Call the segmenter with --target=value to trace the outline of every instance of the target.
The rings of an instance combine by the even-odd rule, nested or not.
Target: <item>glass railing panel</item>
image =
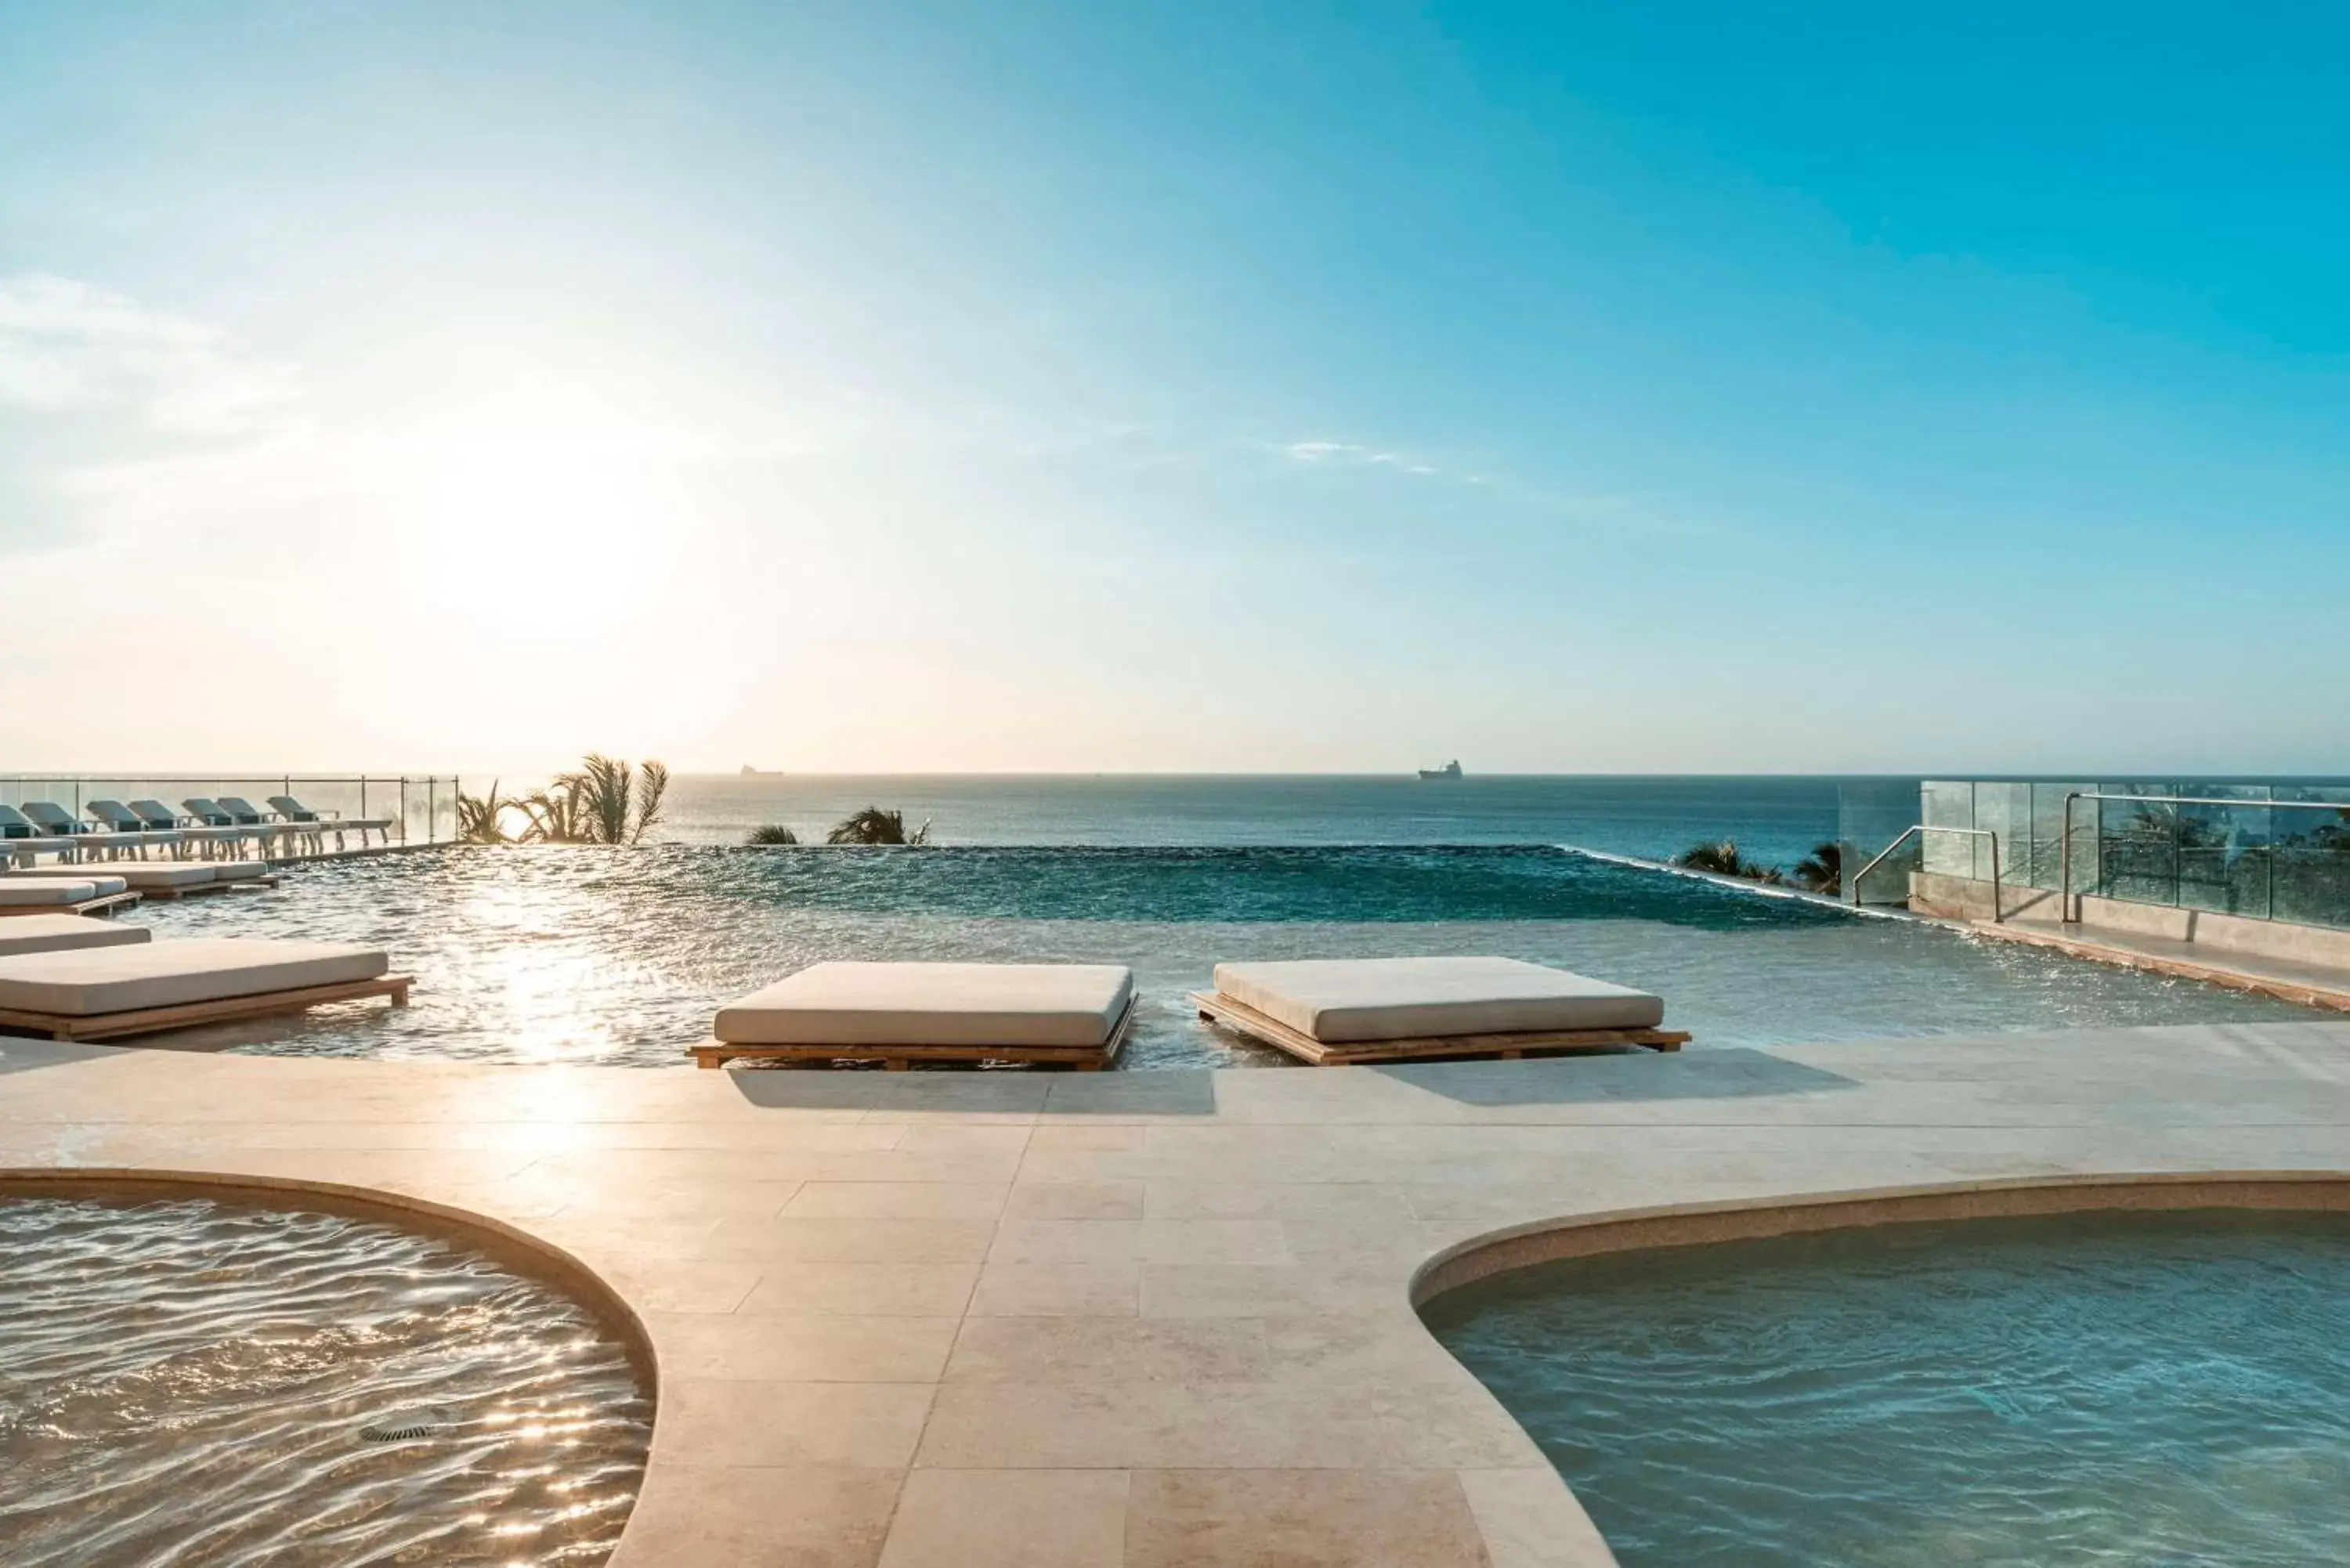
[[[2272,813],[2267,786],[2189,783],[2180,784],[2178,794],[2189,798],[2178,806],[2178,902],[2181,907],[2265,919],[2271,907]],[[2244,804],[2212,805],[2209,801],[2240,801]]]
[[[1974,824],[1976,785],[1970,781],[1927,780],[1920,784],[1920,823],[1931,827],[1971,829]],[[1922,836],[1921,868],[1929,874],[1963,877],[1976,877],[1972,840],[1963,835],[1953,833],[1929,833]]]
[[[2156,797],[2099,800],[2098,804],[2098,876],[2094,888],[2100,897],[2167,906],[2178,902],[2178,807]],[[2175,793],[2170,786],[2125,783],[2104,784],[2099,792],[2107,795],[2145,797]]]
[[[1915,779],[1853,779],[1838,784],[1838,839],[1844,875],[1848,878],[1919,820],[1920,797]]]
[[[2064,822],[2068,796],[2095,793],[2095,785],[2086,783],[2040,783],[2031,785],[2030,885],[2056,891],[2063,880],[2065,856]],[[2096,882],[2096,814],[2095,802],[2074,800],[2071,805],[2074,826],[2071,846],[2073,891],[2095,887]]]
[[[2002,782],[1978,782],[1974,787],[1973,826],[1997,835],[2000,879],[2009,886],[2027,886],[2031,884],[2032,791],[2028,784]],[[1993,848],[1990,840],[1978,836],[1962,839],[1946,834],[1942,836],[1970,846],[1975,879],[1989,880],[1992,875]]]
[[[2271,916],[2280,920],[2350,929],[2350,790],[2331,786],[2276,786],[2275,798],[2280,801],[2342,802],[2340,810],[2277,809],[2273,811]]]

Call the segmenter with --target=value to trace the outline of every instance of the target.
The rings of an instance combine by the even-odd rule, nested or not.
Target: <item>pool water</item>
[[[1572,1486],[1627,1568],[1886,1568],[2205,1564],[2267,1568],[2350,1562],[2350,1226],[2338,1218],[2205,1213],[1910,1225],[1556,1262],[1440,1296],[1424,1313],[1432,1329],[1526,1427]]]
[[[193,1199],[133,1203],[0,1196],[0,1559],[13,1568],[170,1564],[173,1568],[357,1568],[362,1564],[595,1565],[608,1557],[631,1509],[645,1461],[652,1411],[625,1351],[578,1303],[466,1247],[375,1221]]]
[[[1695,1032],[1697,1048],[2013,1030],[2309,1017],[2288,1004],[1787,898],[1767,898],[1543,846],[747,848],[667,845],[637,848],[452,848],[291,868],[278,891],[142,905],[130,916],[167,935],[254,935],[355,940],[385,946],[418,981],[410,1010],[364,1004],[174,1036],[172,1044],[318,1054],[441,1056],[492,1061],[679,1064],[725,1002],[824,958],[1118,961],[1135,968],[1141,997],[1126,1066],[1272,1065],[1288,1060],[1204,1027],[1187,1001],[1222,960],[1487,952],[1552,964],[1663,993],[1669,1025]]]

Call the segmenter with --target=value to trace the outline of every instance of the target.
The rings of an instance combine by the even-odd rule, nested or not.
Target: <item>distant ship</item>
[[[1419,778],[1423,781],[1446,781],[1456,782],[1461,780],[1464,775],[1460,763],[1457,759],[1450,762],[1441,768],[1433,770],[1419,769]]]
[[[775,776],[780,774],[780,770],[761,770],[745,763],[740,770],[740,776],[749,777],[757,776]]]

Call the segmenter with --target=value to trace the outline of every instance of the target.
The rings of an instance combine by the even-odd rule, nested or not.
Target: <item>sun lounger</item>
[[[60,805],[47,801],[26,802],[16,813],[18,819],[30,822],[38,836],[57,844],[62,853],[78,862],[96,855],[111,856],[126,851],[144,849],[148,842],[140,833],[114,833],[80,821]]]
[[[282,853],[290,850],[296,839],[304,836],[303,830],[263,812],[242,797],[223,796],[211,804],[232,823],[253,836],[261,843],[265,854],[269,852],[273,845]],[[188,803],[192,809],[199,803],[192,801]]]
[[[217,802],[208,797],[191,797],[182,803],[190,817],[199,825],[213,829],[220,834],[219,843],[242,845],[252,842],[265,842],[267,836],[258,827],[240,823]]]
[[[39,952],[140,943],[151,940],[151,933],[148,927],[67,914],[40,913],[0,922],[0,958]]]
[[[35,839],[45,836],[40,828],[16,807],[0,803],[0,839]]]
[[[1135,1004],[1131,971],[1115,965],[824,962],[731,1004],[717,1014],[712,1040],[691,1050],[701,1066],[716,1067],[733,1058],[805,1063],[880,1062],[892,1071],[918,1064],[1024,1063],[1099,1070],[1114,1062],[1130,1025]]]
[[[318,812],[307,807],[297,799],[287,794],[269,797],[269,804],[286,819],[293,823],[316,825],[319,831],[336,834],[338,849],[344,846],[343,834],[355,831],[359,835],[361,846],[366,847],[370,831],[380,835],[384,845],[390,843],[395,819],[377,817],[346,818],[336,812]]]
[[[1520,961],[1488,956],[1222,963],[1214,970],[1215,991],[1192,995],[1202,1018],[1320,1065],[1479,1055],[1518,1056],[1637,1046],[1676,1051],[1690,1036],[1661,1029],[1663,1002],[1652,994]]]
[[[119,836],[136,837],[142,851],[149,846],[177,850],[183,845],[184,836],[176,826],[158,827],[147,823],[122,803],[109,799],[96,799],[87,803],[86,813],[104,831]]]
[[[394,1006],[405,1006],[411,977],[389,974],[389,957],[380,950],[342,944],[224,939],[173,940],[0,958],[0,1028],[61,1039],[103,1039],[303,1010],[328,1002],[385,995]]]
[[[247,836],[234,825],[210,826],[175,811],[153,797],[130,800],[127,805],[145,829],[179,832],[184,844],[200,847],[208,854],[223,844],[240,844]]]

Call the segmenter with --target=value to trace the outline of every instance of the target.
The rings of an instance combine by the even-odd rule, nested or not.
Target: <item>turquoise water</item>
[[[1142,992],[1128,1066],[1274,1065],[1286,1061],[1203,1027],[1187,1000],[1222,960],[1496,952],[1649,988],[1667,997],[1667,1023],[1696,1033],[1698,1048],[1948,1033],[2306,1016],[2283,1004],[1788,899],[1768,898],[1539,846],[980,847],[759,850],[669,845],[637,848],[454,848],[294,868],[277,892],[143,906],[130,917],[166,933],[316,937],[381,944],[418,980],[411,1009],[362,1006],[183,1036],[184,1043],[303,1054],[456,1056],[479,1060],[672,1064],[705,1034],[720,1005],[817,960],[842,958],[1127,962]]]
[[[1083,846],[1573,845],[1658,859],[1700,841],[1729,836],[1763,861],[1791,867],[1820,841],[1835,837],[1841,802],[1885,803],[1903,826],[1918,819],[1918,780],[1819,776],[1477,775],[1458,782],[1423,783],[1409,775],[1051,775],[1029,777],[680,776],[661,834],[671,842],[739,845],[754,826],[776,822],[816,842],[831,824],[868,803],[904,811],[910,826],[931,822],[935,842],[951,845]]]
[[[1574,1488],[1627,1568],[2054,1568],[2198,1564],[2274,1568],[2350,1562],[2350,1226],[2336,1219],[2191,1214],[1919,1225],[1561,1262],[1483,1282],[1430,1303],[1430,1326],[1526,1427]]]

